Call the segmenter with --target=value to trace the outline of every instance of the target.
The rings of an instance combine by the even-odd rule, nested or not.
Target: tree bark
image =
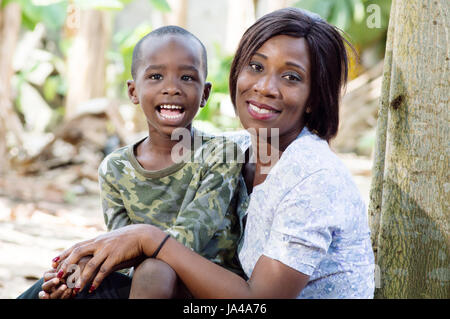
[[[238,1],[232,0],[228,0],[228,8],[226,30],[226,36],[224,48],[227,53],[232,54],[236,51],[239,42],[246,29],[252,25],[255,21],[255,4],[253,0],[244,0]]]
[[[450,189],[449,178],[449,95],[449,41],[447,32],[450,28],[449,8],[450,4],[447,0],[422,1],[418,0],[404,1],[394,0],[392,4],[384,67],[381,102],[377,126],[377,136],[369,212],[376,262],[380,271],[381,286],[374,295],[378,298],[450,298],[449,206],[448,193]]]
[[[96,10],[81,10],[79,13],[79,24],[74,27],[77,28],[73,43],[68,55],[67,62],[67,72],[68,90],[66,100],[66,107],[65,120],[68,120],[76,115],[78,106],[82,103],[92,99],[105,96],[106,68],[106,52],[108,47],[110,36],[110,27],[107,13]]]
[[[22,143],[22,135],[23,127],[18,117],[13,108],[11,92],[11,78],[13,74],[12,61],[19,34],[21,22],[21,10],[19,4],[10,2],[2,9],[0,9],[0,174],[5,172],[9,166],[8,157],[8,151],[6,135],[10,131],[14,136],[18,145]]]
[[[163,16],[163,21],[164,25],[176,25],[185,28],[187,27],[187,18],[188,4],[188,0],[169,0],[167,1],[171,9],[172,10],[168,13],[164,13]]]

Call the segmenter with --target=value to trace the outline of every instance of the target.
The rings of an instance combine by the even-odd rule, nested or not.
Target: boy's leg
[[[93,293],[88,293],[89,287],[85,288],[85,289],[75,296],[75,299],[128,299],[130,291],[131,283],[131,278],[118,272],[114,272],[105,278],[100,286]],[[42,286],[44,282],[43,277],[27,290],[20,295],[17,299],[39,299],[38,293],[42,290]]]
[[[42,286],[44,282],[44,280],[45,279],[41,278],[34,284],[19,296],[18,295],[17,299],[39,299],[39,297],[38,295],[41,290],[42,292]]]
[[[131,282],[131,278],[128,276],[118,272],[113,272],[104,279],[98,288],[91,293],[89,293],[89,284],[80,292],[73,299],[128,299],[130,294]]]
[[[133,274],[131,289],[129,299],[166,299],[177,298],[179,295],[179,281],[175,272],[169,265],[159,260],[150,258],[143,261],[135,270]]]

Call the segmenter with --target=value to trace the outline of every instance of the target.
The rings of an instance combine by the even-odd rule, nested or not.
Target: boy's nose
[[[175,84],[167,84],[163,89],[162,93],[165,95],[181,95],[181,91],[177,85]]]

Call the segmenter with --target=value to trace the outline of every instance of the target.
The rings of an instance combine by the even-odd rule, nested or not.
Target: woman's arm
[[[256,264],[250,279],[247,281],[235,274],[219,266],[200,256],[172,239],[169,239],[159,253],[157,258],[169,264],[175,271],[192,294],[197,298],[250,299],[251,298],[296,298],[308,281],[309,277],[289,267],[278,261],[262,255]]]
[[[157,258],[169,264],[175,271],[187,287],[196,298],[296,298],[308,281],[309,277],[271,258],[261,256],[256,265],[250,280],[246,281],[232,272],[207,260],[176,241],[170,238],[161,249]],[[93,287],[98,287],[104,278],[112,272],[115,266],[141,255],[151,256],[167,234],[154,226],[140,224],[127,226],[100,236],[95,239],[81,243],[64,252],[60,257],[62,261],[60,270],[64,272],[70,264],[76,264],[81,257],[91,254],[93,258],[86,266],[76,287],[82,289],[94,273],[98,271],[92,283]]]

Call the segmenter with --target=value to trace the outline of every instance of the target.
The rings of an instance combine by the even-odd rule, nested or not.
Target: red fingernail
[[[92,285],[89,290],[89,293],[91,293],[97,288],[93,285]]]
[[[80,290],[81,289],[76,287],[73,289],[74,293],[74,294],[78,294],[78,293]]]
[[[51,260],[54,262],[58,262],[60,259],[60,257],[58,256],[53,259]]]
[[[62,270],[58,272],[57,276],[60,280],[63,276],[64,272]]]

